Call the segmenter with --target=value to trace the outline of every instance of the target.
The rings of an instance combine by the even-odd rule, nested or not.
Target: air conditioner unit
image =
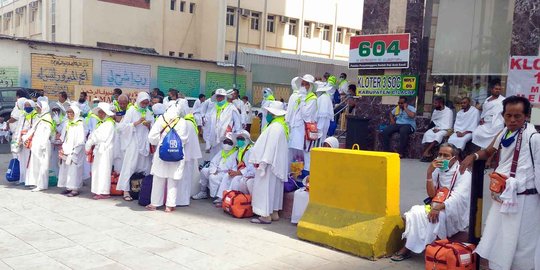
[[[35,10],[36,9],[38,8],[38,2],[36,1],[32,2],[30,2],[29,5],[30,8]]]
[[[241,9],[241,16],[245,18],[249,17],[251,15],[251,11],[247,9]]]
[[[23,14],[24,10],[24,8],[22,7],[18,7],[20,8],[16,8],[15,11],[16,14]]]
[[[320,29],[323,28],[324,28],[325,25],[322,23],[316,23],[316,27]]]
[[[285,16],[280,16],[280,23],[283,23],[284,24],[289,22],[289,18]]]

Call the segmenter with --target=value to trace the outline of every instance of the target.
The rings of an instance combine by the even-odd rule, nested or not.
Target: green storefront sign
[[[418,76],[414,75],[370,75],[366,76],[358,76],[357,95],[368,96],[416,96],[418,87]]]

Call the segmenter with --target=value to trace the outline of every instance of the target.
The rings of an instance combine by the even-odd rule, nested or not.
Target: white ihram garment
[[[186,120],[186,140],[183,140],[184,162],[184,169],[182,179],[178,183],[176,202],[176,205],[184,206],[188,206],[190,204],[192,185],[192,181],[193,175],[198,165],[198,160],[203,157],[201,152],[197,133],[196,128],[192,122]]]
[[[515,212],[505,212],[506,207],[497,202],[493,201],[487,217],[482,237],[476,251],[480,256],[488,260],[490,269],[501,269],[524,270],[534,269],[534,259],[537,240],[540,236],[540,195],[516,195],[516,194],[532,188],[538,189],[540,162],[540,157],[536,154],[540,152],[540,135],[533,135],[531,144],[534,157],[535,169],[533,167],[529,145],[530,134],[537,133],[533,125],[528,124],[522,136],[522,144],[515,178],[507,179],[506,189],[501,196],[508,194],[513,195],[515,199]],[[509,177],[516,141],[508,147],[502,147],[500,151],[500,162],[495,171]],[[498,147],[502,137],[506,134],[507,129],[505,127],[500,135],[494,140],[494,147]]]
[[[312,99],[307,102],[305,96],[301,95],[300,102],[288,105],[294,107],[292,116],[289,123],[290,130],[289,143],[289,148],[291,148],[293,155],[303,155],[304,165],[304,170],[309,171],[310,165],[310,142],[305,140],[305,123],[317,121],[317,99]]]
[[[477,127],[474,131],[472,137],[472,142],[476,145],[484,149],[488,147],[495,137],[504,127],[504,120],[502,116],[503,107],[502,102],[504,99],[503,95],[498,97],[498,98],[491,101],[487,98],[482,107],[482,112],[480,118],[484,120],[484,124]]]
[[[251,150],[251,155],[249,161],[254,164],[258,164],[255,177],[253,182],[252,201],[253,212],[260,216],[267,217],[274,211],[282,210],[283,204],[283,183],[287,180],[288,164],[287,151],[288,153],[287,142],[287,138],[283,126],[279,123],[274,121],[264,130]]]
[[[239,170],[243,174],[234,177],[230,177],[230,185],[225,189],[239,191],[246,194],[250,194],[252,190],[253,186],[253,179],[255,175],[256,170],[252,163],[249,160],[251,155],[252,147],[250,149],[246,150],[243,157],[243,161],[246,166]]]
[[[319,142],[318,146],[322,146],[327,136],[329,128],[330,123],[334,116],[333,106],[332,101],[328,93],[324,92],[321,96],[318,97],[317,102],[318,115],[317,116],[317,127],[319,131]]]
[[[74,112],[74,124],[67,124],[63,130],[60,139],[63,142],[61,146],[65,157],[61,161],[58,179],[58,187],[65,187],[69,190],[78,190],[82,187],[83,177],[83,169],[85,157],[84,147],[85,145],[85,133],[83,121],[80,118],[80,111],[76,105],[71,108]]]
[[[229,181],[224,178],[228,178],[228,171],[230,170],[237,171],[237,166],[236,159],[237,151],[235,151],[229,156],[225,159],[222,158],[222,152],[225,150],[222,150],[214,156],[210,162],[210,166],[201,170],[200,180],[201,188],[203,191],[208,187],[210,191],[210,197],[218,197],[218,192],[222,181]]]
[[[28,186],[35,186],[40,189],[48,189],[48,181],[51,147],[50,137],[52,132],[52,119],[49,112],[49,108],[47,103],[42,103],[42,112],[39,117],[34,123],[31,130],[27,134],[23,136],[23,141],[24,141],[32,136],[31,154],[27,171],[25,185]]]
[[[85,146],[86,151],[90,151],[95,144],[94,152],[94,160],[92,164],[91,173],[92,182],[91,187],[91,192],[100,195],[110,195],[111,177],[115,132],[115,125],[113,121],[107,120],[98,126],[89,136]]]
[[[422,143],[430,143],[436,141],[437,143],[441,143],[444,137],[448,134],[447,130],[452,128],[453,120],[453,111],[449,108],[445,106],[443,110],[435,110],[433,111],[431,120],[436,126],[426,131],[422,139]],[[434,132],[433,129],[439,129],[439,132]]]
[[[123,119],[123,127],[121,140],[127,142],[118,181],[117,190],[130,191],[130,178],[135,173],[142,173],[146,176],[150,171],[151,163],[150,146],[148,139],[149,129],[144,125],[142,123],[136,126],[133,124],[142,118],[142,115],[135,106],[131,106],[127,111]],[[149,95],[145,92],[141,92],[138,96],[136,103],[139,108],[141,102],[145,100],[149,100]],[[154,121],[153,113],[145,107],[145,120],[152,125]]]
[[[454,186],[445,202],[445,209],[439,212],[439,221],[436,223],[429,222],[427,213],[424,205],[417,205],[412,207],[409,211],[404,214],[405,220],[405,231],[402,236],[406,241],[405,247],[415,253],[420,253],[424,250],[426,245],[430,244],[438,238],[443,239],[450,237],[461,231],[463,231],[468,227],[469,223],[470,193],[471,183],[471,173],[467,170],[463,175],[459,173],[459,163],[457,162],[446,172],[442,172],[436,168],[432,175],[433,183],[435,186],[451,188],[451,183],[455,172],[457,177]]]
[[[465,134],[463,137],[458,137],[456,132],[464,132],[468,131],[472,132],[477,128],[480,116],[480,112],[474,107],[470,106],[466,112],[462,110],[459,111],[456,116],[456,120],[454,124],[453,133],[448,140],[448,142],[463,150],[468,142],[472,140],[472,133]]]
[[[173,162],[163,161],[158,154],[154,154],[151,169],[151,173],[153,176],[153,185],[151,199],[151,205],[155,207],[162,206],[165,189],[165,184],[167,184],[167,197],[166,206],[175,208],[176,204],[177,190],[178,184],[184,175],[185,165],[185,158],[179,161]],[[164,131],[163,128],[169,123],[173,123],[177,118],[178,122],[174,125],[174,129],[177,133],[182,141],[184,148],[185,144],[189,140],[187,121],[183,118],[179,118],[183,114],[185,110],[182,103],[177,103],[169,107],[164,115],[157,118],[148,135],[148,140],[150,144],[155,145],[158,150],[170,129],[167,127]],[[186,157],[186,150],[184,150],[184,157]]]

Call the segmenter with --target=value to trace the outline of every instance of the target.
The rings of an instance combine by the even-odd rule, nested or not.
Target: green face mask
[[[273,114],[272,116],[269,112],[266,116],[266,119],[267,123],[273,122],[271,121],[274,119]]]
[[[243,148],[245,145],[245,140],[239,140],[237,141],[237,145],[239,148]]]
[[[226,102],[226,100],[221,100],[223,101],[218,101],[217,103],[219,107],[220,105],[220,107],[224,105]]]

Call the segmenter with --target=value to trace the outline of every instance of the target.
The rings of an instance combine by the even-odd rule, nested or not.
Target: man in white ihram
[[[459,151],[455,146],[447,143],[441,145],[437,159],[431,163],[427,171],[426,190],[431,202],[425,205],[417,205],[412,207],[409,211],[404,214],[405,222],[405,231],[402,236],[405,240],[405,246],[390,258],[394,261],[402,261],[411,257],[411,252],[418,253],[422,253],[426,245],[430,244],[438,238],[443,239],[450,237],[461,231],[464,231],[468,227],[469,223],[470,189],[471,185],[471,174],[468,170],[461,174],[460,171],[460,164],[458,160],[458,155]]]
[[[422,142],[424,149],[423,156],[421,161],[430,161],[432,157],[431,151],[434,147],[442,142],[444,138],[448,133],[449,129],[451,129],[453,122],[453,111],[449,108],[444,105],[444,99],[441,97],[434,97],[434,109],[432,115],[431,121],[434,127],[426,131],[423,137]]]
[[[461,100],[461,110],[457,113],[456,118],[453,129],[454,133],[450,137],[447,142],[454,144],[458,149],[464,150],[467,143],[472,140],[472,134],[478,125],[480,113],[474,106],[471,106],[471,98],[466,97]]]
[[[482,106],[482,112],[480,118],[479,126],[473,131],[472,142],[482,149],[487,148],[490,144],[495,136],[504,128],[504,120],[501,114],[503,107],[502,103],[505,98],[500,95],[502,88],[500,81],[496,80],[490,85],[491,95],[488,99],[486,99]]]

